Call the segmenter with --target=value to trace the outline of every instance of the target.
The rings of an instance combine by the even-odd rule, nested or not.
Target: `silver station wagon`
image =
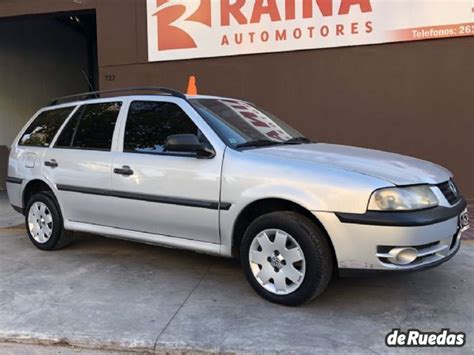
[[[250,284],[260,295],[270,301],[287,305],[298,305],[313,299],[324,291],[333,275],[365,271],[401,271],[420,270],[438,265],[450,259],[459,250],[461,232],[469,227],[466,206],[449,171],[432,163],[396,154],[353,147],[313,142],[271,114],[246,101],[214,96],[188,95],[166,88],[131,88],[122,90],[81,94],[58,99],[35,113],[11,146],[7,184],[9,198],[13,207],[25,215],[28,236],[36,247],[43,250],[54,250],[69,244],[74,230],[228,257],[238,257]]]

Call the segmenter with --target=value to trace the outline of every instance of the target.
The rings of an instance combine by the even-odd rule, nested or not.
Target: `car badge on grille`
[[[456,197],[458,193],[456,186],[455,186],[453,181],[451,180],[449,180],[449,184],[448,182],[449,188]]]

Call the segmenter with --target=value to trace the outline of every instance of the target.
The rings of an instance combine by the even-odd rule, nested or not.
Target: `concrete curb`
[[[0,350],[3,344],[11,344],[50,347],[59,347],[90,351],[107,351],[135,354],[163,354],[172,355],[195,354],[255,354],[249,349],[227,349],[222,347],[206,346],[194,344],[158,342],[156,345],[149,342],[139,343],[104,341],[98,341],[89,337],[70,339],[66,337],[52,337],[41,334],[20,334],[16,333],[8,334],[4,334],[0,333]],[[283,352],[267,349],[263,349],[257,352],[260,354],[278,354]],[[286,350],[285,354],[289,354]]]
[[[67,337],[54,337],[39,333],[35,334],[5,333],[0,333],[0,343],[10,343],[27,345],[50,346],[59,346],[77,348],[88,350],[124,351],[129,352],[150,354],[154,353],[153,343],[139,343],[98,341],[88,337],[71,339]]]
[[[245,352],[237,351],[228,351],[211,347],[207,348],[203,347],[194,347],[185,345],[179,346],[174,345],[158,344],[155,350],[153,344],[140,344],[113,342],[100,342],[86,338],[82,339],[76,339],[72,340],[67,338],[43,337],[38,337],[15,335],[6,337],[0,335],[0,349],[3,344],[8,344],[27,345],[49,347],[60,347],[90,351],[106,351],[127,353],[134,354],[168,354],[172,355],[185,354],[233,354],[237,353],[242,354]]]

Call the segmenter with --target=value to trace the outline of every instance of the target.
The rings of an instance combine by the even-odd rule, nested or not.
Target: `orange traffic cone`
[[[188,81],[187,94],[188,95],[197,95],[197,91],[196,80],[195,76],[190,76]]]

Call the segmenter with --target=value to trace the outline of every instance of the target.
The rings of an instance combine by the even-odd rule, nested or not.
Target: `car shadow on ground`
[[[193,252],[148,245],[89,234],[76,233],[74,243],[65,249],[52,252],[43,252],[33,247],[22,229],[7,230],[3,229],[0,234],[0,331],[9,334],[32,334],[37,337],[60,337],[74,343],[74,339],[96,343],[133,344],[146,347],[219,349],[223,350],[309,353],[316,349],[323,351],[329,348],[332,352],[385,351],[385,335],[394,328],[416,328],[428,331],[438,331],[443,328],[469,333],[473,331],[472,318],[474,312],[472,306],[474,241],[464,241],[460,251],[452,260],[434,269],[416,273],[349,278],[334,278],[325,292],[313,301],[300,307],[286,307],[270,303],[259,297],[247,283],[237,260],[204,255]],[[270,338],[271,342],[261,342],[262,336]]]
[[[329,285],[327,290],[314,301],[302,306],[308,309],[318,309],[337,306],[339,313],[347,306],[352,312],[356,303],[359,310],[373,309],[377,299],[386,304],[400,304],[401,297],[419,297],[424,294],[425,300],[440,296],[439,287],[442,283],[444,291],[455,290],[459,287],[466,286],[466,281],[472,281],[472,275],[460,273],[455,278],[448,275],[454,265],[449,263],[429,270],[417,272],[370,274],[357,274],[350,277],[341,277],[335,274]],[[189,251],[108,238],[92,234],[76,233],[74,244],[66,249],[74,252],[85,253],[89,256],[99,256],[117,260],[130,267],[137,267],[162,269],[171,270],[175,267],[182,269],[185,264],[191,268],[199,267],[207,270],[208,275],[215,277],[219,275],[223,276],[221,287],[226,289],[233,288],[249,291],[245,295],[260,299],[256,294],[252,296],[253,291],[247,283],[238,259],[226,258],[207,255]],[[459,256],[453,259],[454,264],[459,263]],[[474,246],[472,242],[465,241],[462,243]]]

